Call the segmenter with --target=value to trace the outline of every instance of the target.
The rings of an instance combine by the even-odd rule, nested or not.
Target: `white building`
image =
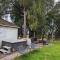
[[[12,14],[6,14],[2,16],[2,20],[3,19],[7,21],[12,22],[11,15]]]
[[[0,45],[1,47],[2,41],[5,41],[10,42],[17,41],[18,31],[18,27],[14,24],[2,19],[0,19]]]

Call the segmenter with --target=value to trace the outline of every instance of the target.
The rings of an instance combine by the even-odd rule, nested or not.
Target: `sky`
[[[60,0],[55,0],[55,2],[58,2]]]

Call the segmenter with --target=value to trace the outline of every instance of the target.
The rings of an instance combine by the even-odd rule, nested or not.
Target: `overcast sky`
[[[55,0],[55,2],[58,2],[60,0]]]

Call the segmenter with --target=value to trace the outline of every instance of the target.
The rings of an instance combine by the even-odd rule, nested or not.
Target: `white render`
[[[17,41],[18,32],[18,28],[5,27],[1,26],[0,27],[0,47],[2,42],[3,41],[12,42]]]
[[[10,14],[6,14],[2,16],[2,20],[3,19],[7,21],[12,23],[11,15]]]

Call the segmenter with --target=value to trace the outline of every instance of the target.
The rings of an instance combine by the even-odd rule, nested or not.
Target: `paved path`
[[[15,58],[16,56],[20,56],[21,54],[17,52],[14,53],[5,57],[1,59],[0,60],[11,60]],[[37,48],[35,49],[39,48],[43,47],[41,45],[37,45]],[[27,50],[29,51],[25,50],[28,52],[32,51],[33,50],[34,50],[33,48],[32,50]]]
[[[17,52],[14,53],[5,57],[1,59],[0,60],[11,60],[15,58],[16,56],[20,56],[21,55]]]

